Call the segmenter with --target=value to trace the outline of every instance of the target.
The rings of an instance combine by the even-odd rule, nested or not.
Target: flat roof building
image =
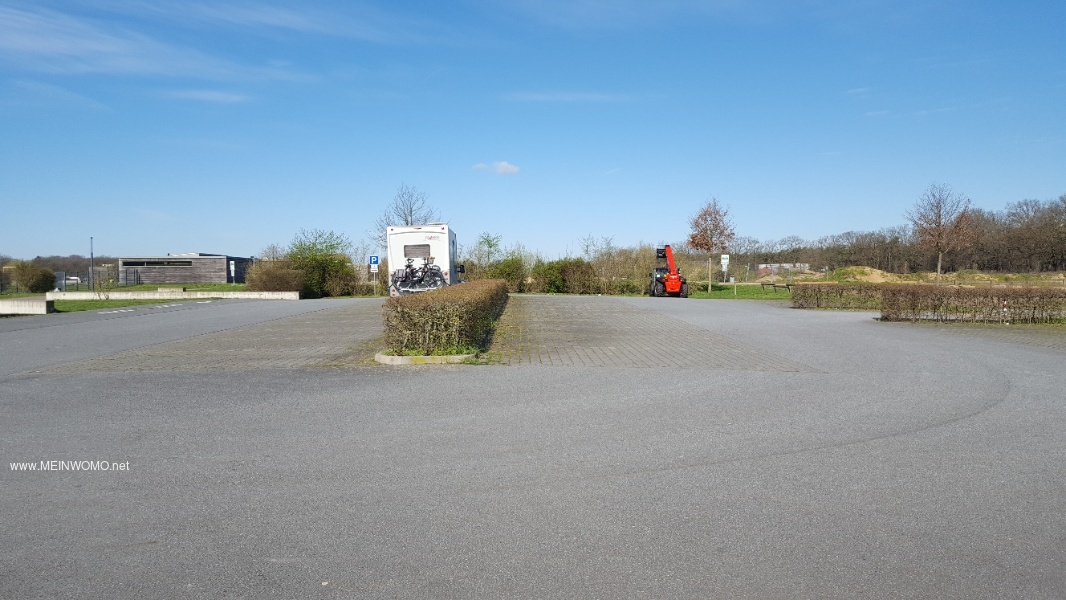
[[[119,281],[121,285],[150,284],[245,283],[245,274],[253,259],[248,258],[204,253],[183,253],[181,254],[169,254],[164,257],[125,257],[119,259]]]

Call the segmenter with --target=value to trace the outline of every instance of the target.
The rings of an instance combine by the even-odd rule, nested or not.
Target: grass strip
[[[759,284],[737,284],[734,290],[733,284],[712,284],[710,293],[703,291],[695,291],[690,294],[690,298],[703,299],[735,299],[758,300],[786,300],[790,298],[790,293],[784,289],[765,289]]]
[[[177,302],[169,302],[165,300],[156,299],[152,300],[55,300],[54,305],[55,311],[65,313],[113,309],[144,305],[153,305],[174,304]]]

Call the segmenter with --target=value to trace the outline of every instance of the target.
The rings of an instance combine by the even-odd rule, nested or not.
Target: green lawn
[[[691,293],[689,297],[700,299],[745,299],[768,300],[788,300],[791,296],[787,290],[781,289],[763,289],[761,285],[755,284],[736,284],[735,289],[732,284],[712,284],[711,292],[701,291]]]
[[[172,304],[187,301],[165,300],[156,299],[152,300],[58,300],[54,301],[54,307],[57,312],[75,312],[112,309],[143,305],[153,305]]]

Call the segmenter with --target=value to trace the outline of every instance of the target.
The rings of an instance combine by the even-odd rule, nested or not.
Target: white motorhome
[[[430,290],[447,285],[459,283],[459,274],[465,271],[458,263],[458,248],[455,232],[445,223],[432,223],[423,225],[405,226],[389,226],[386,231],[388,267],[390,271],[390,295],[394,296]]]

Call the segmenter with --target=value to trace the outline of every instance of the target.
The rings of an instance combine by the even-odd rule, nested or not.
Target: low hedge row
[[[791,295],[792,307],[797,308],[863,309],[876,310],[880,308],[883,285],[875,284],[839,284],[832,282],[823,283],[803,283],[793,285]]]
[[[983,288],[927,285],[885,285],[881,294],[881,319],[887,321],[944,321],[998,323],[1054,323],[1066,319],[1066,289],[1041,287],[995,287]]]
[[[417,354],[424,355],[464,353],[476,349],[484,349],[491,337],[493,324],[503,311],[508,299],[506,280],[494,279],[474,281],[446,287],[433,291],[389,298],[384,306],[385,343],[390,352],[401,355]]]
[[[942,321],[997,323],[1055,323],[1066,319],[1066,289],[1043,287],[970,287],[923,284],[853,284],[811,283],[793,285],[792,306],[796,308],[860,309],[880,310],[883,321]]]

